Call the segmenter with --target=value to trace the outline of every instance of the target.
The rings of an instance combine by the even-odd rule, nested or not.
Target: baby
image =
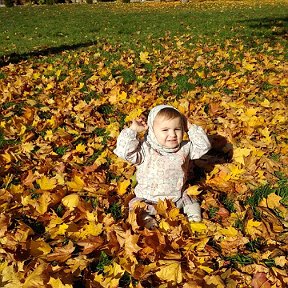
[[[147,125],[143,119],[133,120],[131,126],[122,130],[117,140],[117,145],[114,153],[121,158],[137,166],[136,176],[137,184],[135,188],[135,193],[136,197],[129,202],[129,210],[132,210],[136,202],[141,201],[145,202],[147,206],[146,212],[142,215],[146,228],[154,228],[157,224],[156,220],[153,216],[157,214],[154,205],[160,200],[168,199],[173,201],[178,208],[183,208],[183,212],[187,215],[189,221],[201,222],[201,211],[199,203],[188,196],[184,189],[189,167],[189,160],[198,159],[203,155],[208,152],[211,146],[207,136],[203,129],[195,124],[191,125],[186,119],[178,110],[171,106],[165,105],[158,105],[151,110],[148,116]],[[137,134],[148,130],[143,141],[138,140]],[[183,133],[188,129],[189,141],[183,141]]]

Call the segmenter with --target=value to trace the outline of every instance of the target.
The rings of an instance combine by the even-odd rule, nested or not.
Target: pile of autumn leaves
[[[0,192],[0,258],[0,287],[83,287],[151,287],[284,287],[288,284],[287,267],[287,187],[277,188],[287,177],[287,76],[283,45],[264,43],[248,48],[240,40],[224,42],[222,46],[205,44],[189,45],[190,35],[179,38],[168,36],[155,44],[155,48],[140,51],[124,50],[115,58],[115,54],[121,48],[107,43],[84,51],[63,52],[53,58],[53,64],[45,58],[1,67],[0,168],[1,187]],[[135,168],[115,156],[113,151],[119,131],[132,119],[146,112],[160,102],[173,105],[186,115],[190,121],[203,126],[210,136],[214,148],[194,164],[194,182],[190,181],[189,194],[200,198],[204,218],[202,223],[189,224],[183,214],[168,201],[158,203],[159,228],[152,231],[143,228],[137,214],[144,208],[140,205],[133,214],[127,214],[127,204],[133,195]],[[255,191],[260,195],[256,200]]]

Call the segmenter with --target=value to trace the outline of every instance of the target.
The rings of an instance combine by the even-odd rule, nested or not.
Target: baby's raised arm
[[[134,130],[135,132],[140,133],[145,131],[149,128],[148,127],[144,118],[139,118],[132,120],[132,124],[130,125],[130,129]]]
[[[199,126],[195,124],[191,124],[188,120],[187,122],[188,134],[191,143],[190,150],[190,159],[198,159],[205,154],[211,149],[211,145],[207,135],[202,127]]]
[[[114,149],[114,153],[119,157],[133,164],[140,164],[142,161],[144,156],[141,146],[141,144],[137,137],[137,134],[142,132],[148,129],[146,122],[141,118],[138,119],[134,119],[131,124],[129,128],[124,128],[120,133],[117,139],[117,142],[116,149]]]

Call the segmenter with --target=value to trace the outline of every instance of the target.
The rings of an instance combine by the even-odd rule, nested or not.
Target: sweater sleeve
[[[211,145],[208,138],[206,133],[205,132],[202,127],[192,124],[188,132],[188,135],[191,143],[190,148],[190,158],[191,160],[196,159],[198,159],[205,154],[211,149]]]
[[[140,142],[137,138],[137,132],[129,128],[124,128],[120,133],[117,139],[116,149],[115,147],[114,152],[118,157],[119,157],[133,164],[140,164],[142,161],[144,156],[144,152],[141,146]]]

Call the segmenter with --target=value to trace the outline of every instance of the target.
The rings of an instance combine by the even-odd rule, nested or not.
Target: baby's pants
[[[184,213],[190,220],[201,221],[201,209],[199,203],[195,200],[188,196],[186,192],[184,192],[181,198],[175,202],[176,207],[180,209],[183,208]],[[158,213],[157,212],[154,206],[158,202],[149,201],[144,198],[134,197],[136,198],[131,199],[129,203],[129,211],[133,210],[135,205],[137,201],[143,202],[147,204],[146,212],[151,215],[155,215]]]

